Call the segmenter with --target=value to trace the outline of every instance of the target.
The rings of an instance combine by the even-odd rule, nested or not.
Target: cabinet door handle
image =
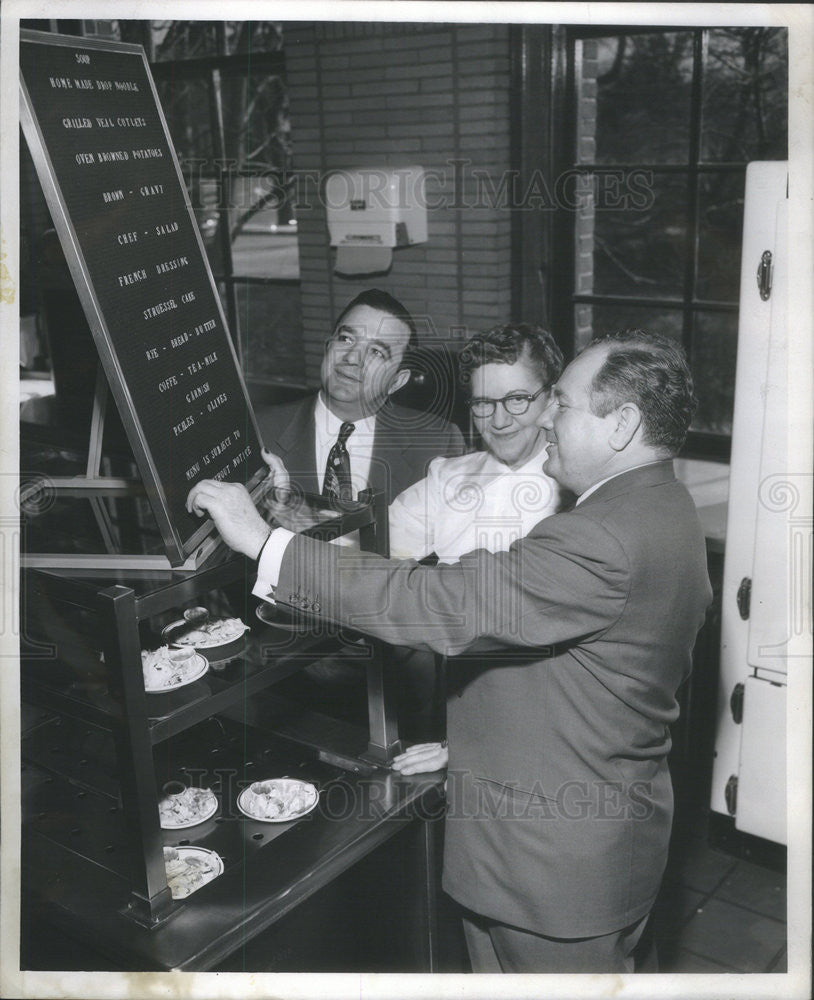
[[[765,301],[769,299],[771,293],[773,273],[772,254],[770,250],[765,250],[761,256],[760,264],[757,269],[757,284],[761,300]]]

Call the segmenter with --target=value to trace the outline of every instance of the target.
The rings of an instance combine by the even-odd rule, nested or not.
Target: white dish
[[[164,848],[164,857],[168,883],[173,900],[185,898],[224,872],[224,863],[216,851],[194,846],[181,846],[176,848]]]
[[[218,808],[218,799],[210,789],[187,788],[183,792],[169,795],[159,802],[160,828],[168,830],[179,830],[199,825],[213,816]],[[177,818],[188,813],[190,818],[184,819]]]
[[[240,793],[237,800],[238,809],[248,818],[262,822],[279,823],[290,822],[300,818],[314,809],[319,802],[319,793],[314,785],[297,779],[279,778],[255,782]],[[258,792],[266,801],[268,809],[259,811],[256,805]],[[276,815],[264,815],[260,813],[275,808],[278,803],[281,811]],[[292,802],[296,802],[294,808],[290,807]]]
[[[168,647],[163,647],[151,654],[150,651],[142,651],[142,659],[143,671],[145,667],[145,653],[154,657],[153,662],[153,671],[166,670],[168,681],[162,684],[156,682],[155,672],[149,681],[145,675],[145,693],[164,693],[176,690],[188,685],[201,678],[208,670],[209,664],[206,658],[190,650],[190,655],[180,660],[174,660],[169,652],[163,653]]]
[[[243,636],[250,628],[238,618],[217,619],[200,626],[191,625],[188,620],[178,620],[165,627],[161,633],[164,641],[178,647],[189,647],[199,650],[211,651],[218,648],[227,647]]]

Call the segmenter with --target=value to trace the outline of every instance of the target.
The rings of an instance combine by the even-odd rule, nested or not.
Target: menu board
[[[202,478],[241,482],[252,488],[264,475],[258,431],[216,289],[143,49],[135,45],[21,30],[20,36],[21,123],[113,395],[158,521],[170,562],[178,565],[212,529],[185,511],[185,499],[192,486]]]

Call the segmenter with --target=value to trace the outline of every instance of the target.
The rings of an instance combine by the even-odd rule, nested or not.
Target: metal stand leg
[[[134,593],[121,585],[100,592],[99,597],[108,607],[103,609],[105,661],[109,672],[109,682],[122,707],[122,715],[114,728],[122,801],[129,840],[129,855],[132,860],[131,897],[125,914],[148,927],[165,917],[173,902],[167,882],[163,856],[163,843],[157,806],[157,792],[151,744],[147,724],[147,707],[140,665],[140,644],[134,611]]]
[[[386,659],[386,648],[382,643],[373,642],[373,655],[367,666],[368,715],[369,719],[369,744],[363,758],[378,764],[389,764],[393,756],[402,751],[402,744],[399,737],[397,713],[397,694],[391,664]]]

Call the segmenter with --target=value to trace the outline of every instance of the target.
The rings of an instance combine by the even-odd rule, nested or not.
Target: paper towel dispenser
[[[419,166],[400,167],[374,167],[335,171],[327,179],[325,185],[325,200],[331,246],[337,247],[335,271],[345,274],[370,274],[388,270],[392,262],[392,249],[427,241],[427,212],[425,192],[425,171]]]

